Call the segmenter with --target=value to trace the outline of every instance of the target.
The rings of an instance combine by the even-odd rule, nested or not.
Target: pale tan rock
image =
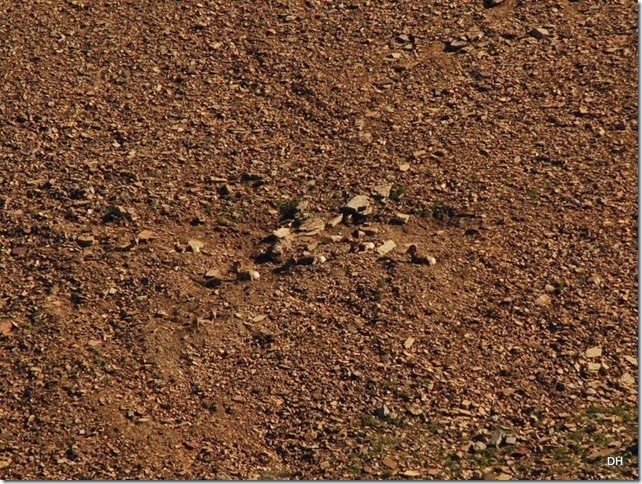
[[[378,254],[382,256],[390,252],[396,248],[396,243],[392,240],[387,240],[380,246],[377,249]]]
[[[201,249],[203,248],[205,244],[201,241],[197,239],[192,239],[188,240],[188,248],[194,253],[200,253]]]
[[[83,234],[78,236],[76,240],[78,244],[82,247],[89,247],[95,243],[95,238],[90,234]]]
[[[143,230],[138,234],[137,238],[138,242],[148,242],[156,238],[156,237],[155,233],[149,230]]]
[[[596,346],[590,348],[586,350],[585,354],[587,358],[596,358],[601,356],[602,354],[602,348],[598,346]]]

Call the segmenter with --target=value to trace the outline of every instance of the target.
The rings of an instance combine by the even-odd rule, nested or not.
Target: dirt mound
[[[285,479],[480,479],[637,479],[637,305],[637,98],[637,14],[631,2],[412,1],[290,2],[44,0],[8,5],[0,22],[0,348],[0,477],[6,479]],[[609,466],[609,457],[623,457],[622,465]]]

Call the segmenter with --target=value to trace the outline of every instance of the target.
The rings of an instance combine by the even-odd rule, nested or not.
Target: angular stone
[[[213,287],[217,286],[221,284],[224,278],[220,270],[218,269],[209,269],[204,276],[206,281],[205,282],[206,287]]]
[[[359,245],[359,249],[363,251],[367,251],[371,250],[375,248],[375,244],[372,242],[365,242]]]
[[[598,346],[596,346],[590,348],[586,350],[585,354],[587,358],[596,358],[601,356],[602,354],[602,348]]]
[[[343,214],[340,214],[336,216],[331,218],[327,223],[328,226],[332,228],[335,227],[342,222],[343,218]]]
[[[410,219],[410,215],[398,212],[395,215],[391,222],[392,223],[396,225],[403,225],[407,223]]]
[[[378,254],[382,256],[393,250],[396,247],[396,243],[392,240],[387,240],[380,246],[377,249]]]
[[[388,467],[388,468],[393,470],[398,468],[398,463],[392,459],[388,457],[385,457],[382,462],[384,466]]]
[[[257,280],[260,278],[260,274],[256,270],[248,269],[240,269],[237,274],[237,278],[240,280],[248,280],[252,281]]]
[[[82,247],[88,247],[94,244],[95,240],[95,238],[91,235],[85,234],[83,234],[78,236],[76,240],[78,244]]]
[[[152,240],[156,238],[156,237],[155,233],[149,230],[143,230],[138,234],[137,238],[139,242],[147,242]]]
[[[480,441],[473,443],[473,448],[475,452],[481,452],[487,449],[487,445],[484,443]]]
[[[624,359],[632,365],[636,367],[638,366],[638,362],[637,358],[636,358],[626,355],[625,354]]]
[[[363,212],[369,208],[371,203],[370,198],[364,195],[357,195],[350,200],[343,208],[346,212],[350,213]]]
[[[382,199],[384,199],[389,198],[392,187],[392,184],[383,184],[375,186],[373,190],[376,196]]]
[[[401,473],[404,477],[417,477],[421,476],[421,473],[419,471],[415,470],[407,470]]]
[[[405,349],[410,349],[413,345],[416,340],[415,338],[411,337],[410,337],[405,340],[404,344],[403,344]]]
[[[325,229],[325,221],[318,217],[311,217],[303,222],[296,230],[300,232],[313,233],[318,233]]]
[[[26,246],[15,246],[17,247],[13,247],[10,251],[11,256],[21,256],[26,254],[28,250]]]
[[[543,294],[536,298],[535,303],[538,306],[546,306],[550,305],[551,301],[551,297],[545,294]]]
[[[295,263],[298,265],[313,265],[316,261],[316,260],[315,256],[311,255],[305,255],[303,256],[295,259]]]
[[[206,278],[210,279],[211,278],[215,278],[222,279],[223,277],[221,271],[218,269],[211,269],[206,272],[205,277]]]
[[[595,363],[591,362],[589,363],[588,364],[588,371],[593,372],[598,372],[600,369],[602,365],[599,363]]]
[[[204,246],[203,242],[197,239],[191,239],[189,240],[188,241],[188,246],[191,251],[195,253],[199,253]]]
[[[286,237],[291,234],[291,229],[287,227],[282,227],[273,231],[273,235],[278,238],[281,239]]]
[[[460,50],[467,46],[468,46],[468,42],[464,41],[466,40],[455,39],[450,42],[447,46],[447,50],[451,52],[455,52]]]
[[[546,29],[542,27],[537,27],[539,28],[533,28],[530,32],[529,30],[529,35],[530,35],[538,40],[542,40],[541,39],[550,35],[550,32]]]
[[[13,326],[11,322],[9,321],[0,321],[0,334],[7,336],[11,333]]]
[[[634,386],[635,384],[635,379],[632,375],[628,373],[624,373],[620,378],[620,382],[625,385],[630,386]]]

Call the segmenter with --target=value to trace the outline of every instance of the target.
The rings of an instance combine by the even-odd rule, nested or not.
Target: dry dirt
[[[223,0],[4,0],[0,26],[0,477],[7,479],[270,479],[638,478],[637,101],[637,10],[633,1],[505,1],[494,7],[482,1],[291,0],[258,2]],[[344,206],[357,194],[370,197],[352,212]],[[389,239],[397,245],[383,256],[376,249]],[[623,457],[623,465],[607,466],[608,457]],[[285,240],[272,250],[275,229]],[[345,216],[335,227],[327,222],[343,212]]]

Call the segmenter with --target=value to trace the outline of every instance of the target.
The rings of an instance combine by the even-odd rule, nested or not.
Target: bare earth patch
[[[0,479],[638,479],[637,98],[637,15],[632,2],[412,1],[282,1],[11,1],[0,18],[0,426]],[[612,457],[622,458],[622,465],[607,465]]]

